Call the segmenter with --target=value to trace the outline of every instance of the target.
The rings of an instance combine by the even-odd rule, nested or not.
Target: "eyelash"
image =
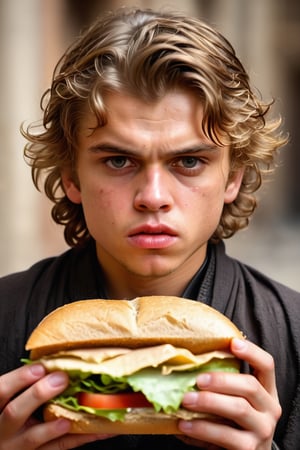
[[[178,158],[174,164],[174,165],[178,167],[181,163],[182,164],[182,168],[187,170],[191,170],[195,169],[195,165],[201,163],[203,163],[202,159],[194,156],[185,156]],[[193,167],[186,167],[184,166],[184,162],[187,162],[192,160],[194,164]]]
[[[117,167],[113,166],[113,162],[115,162],[119,160],[125,161],[126,162],[131,160],[128,157],[119,155],[117,156],[113,156],[109,157],[104,160],[107,165],[111,168],[116,170],[120,170],[128,167],[125,165],[124,167],[124,165]]]
[[[188,175],[192,175],[199,172],[199,170],[205,162],[203,158],[201,158],[191,155],[181,156],[172,161],[170,165],[173,169],[181,170],[184,174]],[[111,156],[104,159],[104,163],[111,169],[117,171],[127,169],[138,165],[128,157],[120,155],[115,156]],[[185,167],[183,163],[189,162],[193,161],[193,167]],[[122,166],[118,165],[118,161],[122,163]]]

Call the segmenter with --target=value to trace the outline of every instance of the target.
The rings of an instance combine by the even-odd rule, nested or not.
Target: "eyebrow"
[[[88,151],[92,153],[100,153],[102,152],[114,154],[119,154],[127,156],[141,156],[140,153],[133,149],[128,149],[111,144],[107,144],[103,143],[104,144],[95,145],[88,148]],[[217,151],[221,148],[215,144],[201,143],[196,145],[190,146],[186,148],[170,150],[168,153],[172,156],[176,156],[193,153],[197,153],[209,151]]]

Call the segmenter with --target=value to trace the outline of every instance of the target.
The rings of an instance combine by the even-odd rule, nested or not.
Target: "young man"
[[[300,441],[299,423],[300,415],[299,363],[300,295],[226,255],[223,240],[247,225],[256,205],[254,194],[259,187],[263,173],[272,170],[277,149],[286,142],[278,130],[280,121],[269,121],[267,117],[269,106],[256,97],[249,84],[248,77],[229,43],[217,32],[201,21],[180,14],[124,9],[99,19],[68,50],[57,67],[51,89],[46,93],[43,126],[38,133],[36,128],[23,131],[29,142],[25,150],[36,187],[43,178],[45,192],[54,203],[52,214],[55,221],[65,226],[65,240],[72,248],[60,256],[41,261],[25,272],[11,275],[0,280],[1,377],[0,382],[0,450],[76,448],[123,449],[152,449],[155,445],[170,449],[194,448],[244,450],[297,449]],[[188,409],[218,414],[226,419],[222,424],[204,420],[180,421],[179,427],[185,436],[73,436],[68,434],[69,422],[61,420],[45,424],[36,419],[35,411],[46,401],[64,390],[69,382],[63,372],[47,375],[40,365],[18,367],[30,332],[49,311],[66,303],[87,298],[128,298],[155,294],[182,296],[207,303],[228,316],[248,336],[246,341],[233,340],[231,351],[251,368],[240,374],[219,373],[198,376],[199,392],[186,394],[182,403]]]

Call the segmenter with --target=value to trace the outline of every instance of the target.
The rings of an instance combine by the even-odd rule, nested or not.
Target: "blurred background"
[[[300,290],[300,61],[300,0],[179,0],[175,1],[153,0],[118,1],[114,0],[0,0],[0,103],[0,218],[0,276],[27,268],[37,260],[60,253],[67,248],[63,240],[63,230],[52,222],[50,216],[50,205],[43,194],[36,191],[31,181],[30,169],[23,160],[24,141],[19,131],[21,122],[27,123],[40,119],[41,115],[39,104],[41,95],[50,84],[53,68],[63,52],[80,30],[105,10],[127,5],[158,8],[163,7],[173,7],[206,20],[219,29],[232,43],[252,79],[252,84],[258,88],[266,100],[274,98],[276,102],[275,112],[282,114],[284,129],[290,133],[290,142],[281,153],[280,166],[273,180],[265,185],[259,195],[259,207],[248,229],[226,242],[228,253],[254,266],[285,284]]]

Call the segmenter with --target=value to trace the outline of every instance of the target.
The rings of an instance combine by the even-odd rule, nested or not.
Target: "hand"
[[[64,419],[60,419],[47,423],[42,423],[33,417],[34,411],[47,401],[62,392],[68,386],[68,378],[66,374],[62,372],[56,372],[46,375],[43,366],[39,364],[22,366],[21,367],[0,377],[0,450],[18,450],[22,449],[31,450],[37,449],[42,450],[56,450],[59,448],[68,449],[75,448],[85,443],[105,438],[108,436],[84,435],[75,435],[67,434],[70,428],[70,422]]]
[[[276,425],[281,415],[281,409],[276,388],[274,364],[272,356],[257,346],[248,341],[233,339],[231,346],[231,351],[236,357],[249,363],[253,370],[253,375],[218,372],[198,375],[197,382],[200,392],[191,392],[186,394],[183,401],[183,406],[191,410],[215,414],[225,419],[224,423],[205,420],[180,421],[179,427],[189,438],[193,438],[193,445],[202,446],[206,443],[204,449],[221,448],[229,450],[270,450]]]

